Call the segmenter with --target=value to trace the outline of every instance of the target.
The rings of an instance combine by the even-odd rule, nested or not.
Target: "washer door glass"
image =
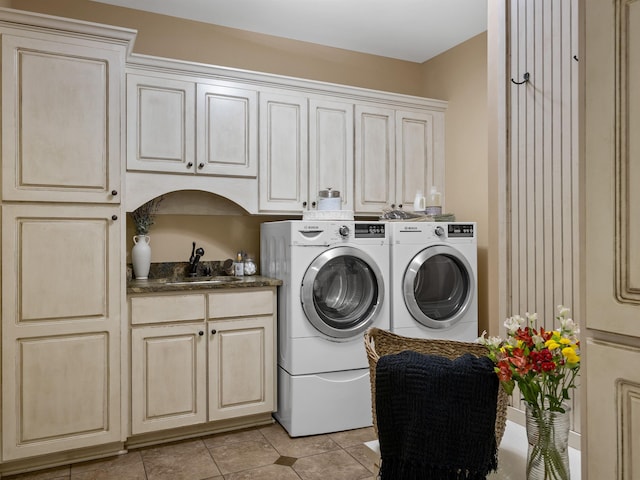
[[[383,300],[383,280],[379,268],[368,254],[355,248],[344,246],[328,250],[317,257],[311,264],[304,275],[301,290],[301,298],[303,309],[308,319],[317,330],[333,338],[342,339],[354,337],[365,331],[375,320]]]
[[[458,251],[451,247],[442,245],[427,248],[414,257],[405,272],[403,284],[403,291],[405,303],[412,316],[420,323],[430,328],[446,328],[451,326],[461,319],[468,309],[475,293],[473,272],[469,263]]]

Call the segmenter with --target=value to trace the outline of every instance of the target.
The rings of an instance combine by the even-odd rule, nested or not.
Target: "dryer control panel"
[[[385,239],[385,223],[355,223],[355,238],[376,238]]]
[[[456,223],[454,224],[448,224],[448,238],[474,238],[474,224],[466,224]]]

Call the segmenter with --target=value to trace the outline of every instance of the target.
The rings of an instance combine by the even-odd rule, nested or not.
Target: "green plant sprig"
[[[147,235],[151,226],[154,222],[155,216],[158,210],[159,205],[161,202],[163,197],[157,197],[142,205],[131,213],[135,226],[137,235]]]

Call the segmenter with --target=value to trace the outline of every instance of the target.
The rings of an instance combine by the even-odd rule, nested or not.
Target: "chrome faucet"
[[[204,254],[204,249],[200,247],[196,249],[196,242],[193,242],[191,255],[189,261],[190,266],[188,274],[193,277],[197,275],[197,266],[200,259]]]

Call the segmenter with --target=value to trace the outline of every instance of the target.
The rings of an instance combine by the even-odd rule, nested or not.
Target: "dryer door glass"
[[[435,328],[446,328],[456,323],[468,309],[474,294],[474,284],[471,267],[466,259],[455,250],[446,246],[433,246],[422,251],[413,259],[406,271],[403,286],[405,302],[413,317],[419,322],[428,327]]]
[[[364,252],[352,247],[337,247],[324,252],[313,261],[305,274],[301,291],[301,299],[306,316],[315,328],[326,335],[339,339],[351,338],[360,334],[372,324],[376,317],[383,299],[383,282],[380,271],[371,258]]]

